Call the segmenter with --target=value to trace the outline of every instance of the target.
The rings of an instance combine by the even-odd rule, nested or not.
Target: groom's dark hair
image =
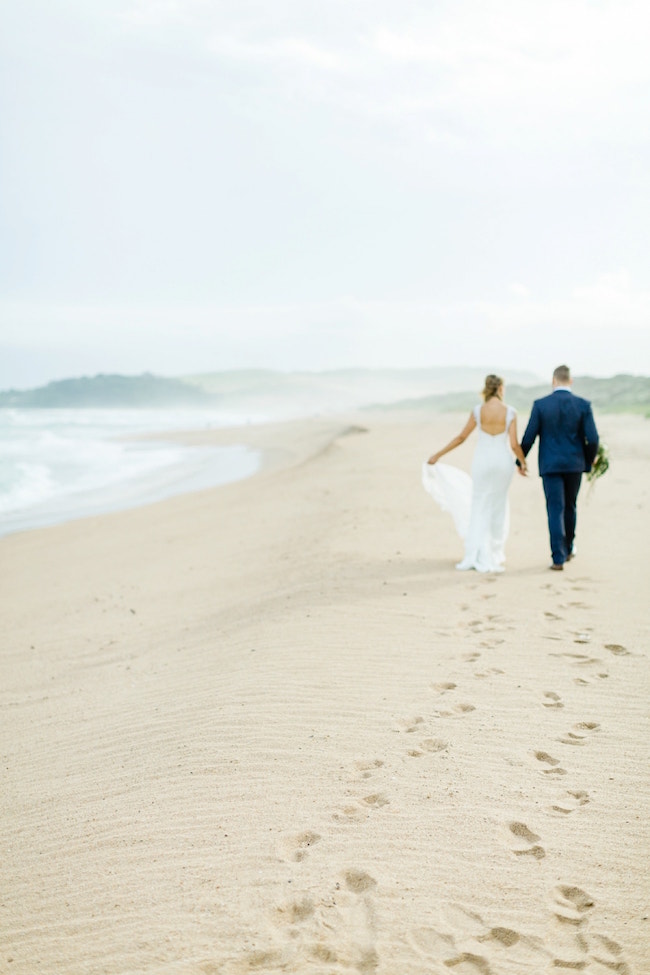
[[[561,365],[556,367],[553,373],[553,378],[557,383],[566,384],[570,383],[571,377],[569,366]]]

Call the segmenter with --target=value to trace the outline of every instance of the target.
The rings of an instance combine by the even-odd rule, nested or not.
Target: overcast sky
[[[325,0],[5,0],[1,7],[0,389],[102,371],[170,373],[265,366],[282,369],[461,364],[531,370],[543,376],[565,359],[577,373],[650,372],[650,69],[648,0]]]

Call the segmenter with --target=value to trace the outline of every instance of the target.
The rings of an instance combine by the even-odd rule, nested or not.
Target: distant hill
[[[595,410],[605,413],[637,413],[650,417],[650,377],[621,374],[610,378],[574,377],[573,392],[590,400]],[[477,392],[466,391],[445,393],[426,397],[405,399],[393,404],[392,408],[402,410],[430,410],[434,412],[460,412],[469,411],[477,401]],[[550,384],[526,386],[513,383],[506,386],[506,401],[518,410],[526,412],[530,409],[534,400],[550,393]]]
[[[0,407],[37,408],[148,408],[178,406],[203,406],[214,402],[214,398],[197,387],[182,380],[160,377],[147,373],[140,376],[109,375],[101,374],[95,376],[55,381],[45,386],[25,391],[10,390],[0,393]]]

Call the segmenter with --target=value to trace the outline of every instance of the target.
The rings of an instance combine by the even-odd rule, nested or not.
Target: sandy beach
[[[439,511],[420,485],[420,463],[458,431],[465,417],[385,413],[182,435],[184,442],[246,442],[264,452],[265,469],[247,481],[145,507],[0,538],[1,643],[0,972],[16,975],[238,975],[245,972],[404,975],[526,975],[577,970],[592,975],[642,975],[650,971],[648,705],[650,481],[650,424],[638,417],[596,417],[613,459],[610,472],[580,498],[577,558],[561,573],[548,572],[549,550],[541,482],[537,476],[513,479],[507,571],[499,576],[454,571],[462,550],[449,516]],[[469,470],[472,438],[448,460]]]

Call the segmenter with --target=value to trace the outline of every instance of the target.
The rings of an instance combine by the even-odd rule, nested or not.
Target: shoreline
[[[15,509],[4,512],[0,518],[0,538],[20,533],[147,506],[178,496],[216,488],[224,484],[237,482],[255,474],[259,468],[259,457],[242,444],[233,444],[227,447],[213,448],[205,447],[203,456],[196,453],[142,474],[128,476],[114,482],[84,489],[67,490],[25,509]],[[170,438],[165,438],[160,442],[170,444]]]
[[[475,962],[496,972],[536,972],[567,964],[594,972],[617,965],[642,975],[649,939],[638,893],[645,887],[650,789],[646,761],[649,627],[639,607],[645,605],[650,453],[648,427],[598,418],[615,462],[590,496],[579,499],[578,556],[562,574],[549,573],[545,516],[539,478],[514,479],[507,572],[495,577],[453,571],[461,547],[449,517],[439,512],[418,483],[422,458],[457,432],[457,415],[410,420],[385,413],[265,427],[254,434],[270,463],[248,480],[122,512],[1,538],[3,595],[0,699],[3,743],[2,892],[7,914],[0,952],[18,975],[31,975],[36,964],[68,975],[154,971],[234,975],[249,971],[426,973]],[[453,454],[453,463],[469,468],[472,440]]]

